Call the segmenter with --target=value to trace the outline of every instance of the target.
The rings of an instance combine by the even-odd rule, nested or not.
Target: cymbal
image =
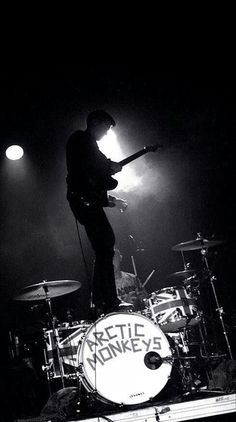
[[[73,292],[77,290],[81,287],[81,283],[79,281],[71,280],[57,280],[55,281],[46,281],[28,286],[22,289],[21,293],[17,295],[12,299],[22,301],[35,301],[61,296]],[[47,291],[47,296],[46,294]]]
[[[221,240],[210,240],[202,238],[197,238],[194,240],[192,240],[185,242],[180,243],[172,247],[172,250],[175,251],[183,251],[192,250],[205,249],[219,245],[223,243],[225,243],[225,241]]]
[[[186,269],[188,270],[184,270],[176,272],[175,272],[169,275],[169,276],[166,278],[171,280],[176,279],[178,281],[182,281],[186,280],[191,277],[192,279],[195,274],[197,278],[196,270],[192,270]]]

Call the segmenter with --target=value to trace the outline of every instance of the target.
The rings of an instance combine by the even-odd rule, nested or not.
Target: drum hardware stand
[[[44,355],[45,365],[42,366],[42,370],[45,372],[46,372],[47,377],[47,381],[49,393],[49,397],[50,396],[52,395],[51,380],[51,365],[48,361],[47,358],[46,351],[44,348]]]
[[[207,342],[208,336],[204,314],[204,313],[201,309],[203,309],[203,307],[201,301],[201,294],[199,290],[198,291],[198,299],[200,307],[200,318],[200,323],[197,325],[200,337],[201,342],[200,351],[200,356],[209,363],[210,359],[210,355],[208,341]],[[208,385],[212,377],[212,370],[206,367],[205,366],[205,371],[207,379]]]
[[[200,352],[204,362],[205,362],[205,372],[207,379],[208,386],[209,386],[213,379],[213,371],[211,362],[215,359],[225,358],[228,354],[214,354],[209,352],[208,349],[209,348],[205,340],[208,336],[205,324],[205,320],[203,316],[202,321],[204,333],[204,335],[202,331],[201,325],[199,323],[198,329],[199,327],[200,338],[202,342],[202,349],[200,348],[201,352]],[[210,388],[204,387],[206,388],[200,388],[201,392],[222,394],[223,391],[208,389]],[[225,393],[227,393],[226,390]],[[202,352],[203,349],[203,354]]]
[[[200,348],[200,354],[203,359],[206,360],[207,363],[209,363],[210,359],[210,357],[209,353],[207,349],[207,345],[205,340],[207,337],[207,333],[205,323],[204,316],[202,316],[202,320],[199,325],[198,326],[202,346]],[[205,365],[205,371],[207,379],[208,384],[209,384],[211,379],[212,379],[212,370],[210,369]],[[201,325],[201,323],[202,321],[203,326],[204,334],[203,333]],[[205,338],[204,336],[205,334]],[[204,355],[202,354],[204,353]],[[202,352],[203,350],[203,353]]]
[[[190,266],[190,263],[186,263],[185,256],[184,258],[184,253],[181,249],[182,260],[183,259],[184,270],[188,270]]]
[[[55,319],[52,311],[52,307],[50,295],[48,293],[48,288],[46,280],[43,280],[43,287],[45,294],[45,300],[48,305],[49,311],[49,316],[51,320],[53,335],[53,341],[54,339],[56,349],[59,366],[60,377],[61,379],[62,384],[62,388],[65,388],[65,384],[63,374],[63,368],[60,353],[58,341],[58,334],[55,323]],[[49,369],[46,369],[47,373],[47,377],[50,384],[50,373],[48,378],[48,375],[50,368],[49,366]],[[49,389],[50,391],[51,389],[51,385]],[[46,367],[48,366],[47,364]]]
[[[207,249],[203,247],[201,250],[201,254],[206,268],[211,285],[217,308],[216,309],[217,313],[218,312],[221,324],[227,347],[229,355],[231,360],[233,360],[233,356],[232,353],[231,348],[226,330],[223,318],[223,307],[220,306],[219,303],[215,288],[214,283],[217,279],[210,269],[207,257]]]
[[[82,396],[82,384],[81,377],[82,369],[81,371],[81,366],[80,364],[78,368],[77,366],[77,380],[78,396],[79,398],[77,403],[78,409],[77,407],[76,413],[79,415],[81,412]]]
[[[201,352],[201,357],[206,360],[210,362],[211,356],[209,348],[208,335],[206,324],[206,320],[204,315],[203,306],[201,299],[201,294],[199,290],[198,293],[198,298],[200,309],[201,309],[200,312],[201,319],[200,317],[200,322],[197,327],[200,335],[201,343],[202,347],[200,348]],[[210,378],[208,373],[207,371],[207,376],[209,382]]]
[[[187,395],[192,394],[200,392],[209,393],[213,393],[222,394],[222,391],[214,390],[208,388],[209,383],[212,379],[212,370],[204,366],[205,375],[207,384],[202,386],[201,383],[202,383],[201,374],[197,378],[193,371],[192,364],[197,357],[198,356],[188,356],[189,351],[188,340],[186,337],[188,331],[185,327],[182,332],[179,332],[179,340],[178,338],[174,340],[176,345],[177,357],[173,359],[177,360],[179,364],[179,369],[182,376],[182,382],[184,393],[182,394]],[[206,356],[200,356],[204,359],[209,363],[212,357],[206,352]],[[181,349],[186,356],[181,356],[179,350]],[[201,337],[204,348],[204,337]],[[201,329],[199,326],[200,336],[201,336]],[[217,357],[223,357],[227,355],[222,355]]]
[[[200,323],[197,327],[199,332],[200,338],[201,343],[199,344],[200,348],[200,356],[203,360],[204,372],[206,377],[207,385],[209,385],[212,380],[213,375],[212,372],[212,368],[210,364],[211,360],[214,357],[210,354],[209,349],[209,347],[206,341],[208,335],[206,329],[204,317],[202,312],[202,317]],[[200,391],[211,392],[213,391],[206,388],[208,387],[200,387]],[[221,357],[225,356],[227,355],[221,355]],[[220,357],[219,354],[218,357]]]
[[[192,362],[198,358],[195,355],[191,356],[189,355],[190,349],[189,351],[188,341],[186,338],[187,333],[187,329],[185,328],[179,332],[179,339],[174,340],[176,347],[175,347],[177,354],[177,358],[173,358],[179,362],[179,367],[180,373],[182,377],[182,382],[184,393],[184,395],[189,395],[200,390],[199,384],[201,384],[201,379],[196,378],[193,372],[192,366]],[[185,356],[180,356],[180,351],[181,349]]]

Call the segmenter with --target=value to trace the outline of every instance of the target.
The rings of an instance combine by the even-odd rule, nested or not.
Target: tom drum
[[[159,324],[162,330],[167,333],[176,332],[184,328],[193,326],[199,323],[201,318],[198,308],[197,299],[193,294],[190,286],[184,287],[168,287],[152,293],[149,298],[145,300],[146,306],[145,313],[155,322]]]
[[[61,326],[58,326],[55,331],[57,338],[60,359],[61,359],[63,376],[67,378],[77,378],[78,371],[77,364],[77,352],[78,348],[81,343],[82,339],[90,325],[89,321],[84,321],[80,322],[75,322],[70,325],[67,323],[62,323]],[[45,347],[45,357],[47,362],[50,366],[50,374],[51,378],[58,378],[61,376],[60,372],[60,368],[54,335],[52,328],[51,330],[44,329]]]

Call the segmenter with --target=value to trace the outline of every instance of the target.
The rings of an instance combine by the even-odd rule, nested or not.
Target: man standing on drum
[[[95,261],[92,290],[92,302],[95,309],[95,316],[99,316],[102,313],[107,313],[123,309],[127,309],[132,304],[127,304],[118,299],[116,291],[113,264],[115,238],[113,230],[104,211],[103,207],[117,207],[124,212],[128,204],[123,200],[107,194],[108,190],[112,190],[117,186],[118,182],[110,176],[120,171],[122,167],[119,163],[111,161],[99,150],[97,143],[104,136],[105,136],[110,128],[115,126],[115,120],[105,111],[101,110],[97,110],[90,113],[87,117],[87,127],[84,131],[78,130],[71,135],[67,143],[66,149],[67,171],[67,197],[71,209],[75,217],[85,228],[88,237],[95,253]]]

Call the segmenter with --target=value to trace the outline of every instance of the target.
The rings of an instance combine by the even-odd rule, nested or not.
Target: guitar
[[[97,181],[91,179],[90,181],[91,187],[91,191],[88,195],[84,196],[77,196],[77,200],[78,198],[84,206],[90,207],[95,205],[99,203],[103,196],[107,191],[115,189],[118,185],[118,181],[111,176],[109,176],[99,184]],[[164,145],[156,144],[154,145],[146,146],[137,152],[118,162],[122,167],[135,160],[141,156],[149,152],[154,152],[158,149],[162,149]]]

